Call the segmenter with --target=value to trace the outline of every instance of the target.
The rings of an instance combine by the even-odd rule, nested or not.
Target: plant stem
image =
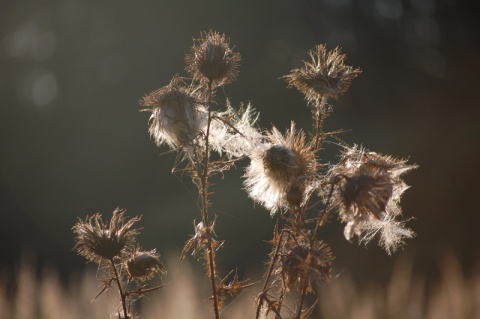
[[[208,264],[212,288],[214,306],[215,318],[220,319],[219,310],[219,303],[215,278],[216,274],[215,267],[214,254],[211,236],[211,232],[208,215],[208,195],[207,191],[208,185],[209,163],[209,136],[212,117],[212,113],[210,108],[212,100],[212,82],[209,80],[208,87],[208,100],[207,104],[208,110],[208,114],[207,127],[205,141],[205,152],[203,172],[200,177],[201,194],[202,202],[202,221],[205,227],[207,235],[207,246]]]
[[[332,183],[330,188],[328,196],[326,201],[325,206],[319,217],[318,221],[316,223],[315,228],[310,237],[311,242],[316,236],[319,228],[323,225],[324,219],[326,216],[328,212],[328,208],[330,204],[330,201],[332,197],[335,186],[335,185],[336,184]]]
[[[123,310],[125,319],[129,319],[128,314],[126,303],[126,295],[123,291],[121,284],[120,278],[118,273],[113,259],[110,260],[115,276],[115,280],[117,283],[118,288],[122,303]]]
[[[303,281],[304,281],[302,292],[299,299],[297,301],[296,310],[295,319],[301,319],[302,310],[304,301],[305,299],[307,288],[307,284],[304,277]]]
[[[327,102],[326,98],[321,98],[321,99],[316,106],[312,108],[313,117],[314,121],[314,149],[317,150],[319,149],[320,140],[323,136],[323,132],[322,128],[323,122],[326,117],[326,115],[325,106]]]

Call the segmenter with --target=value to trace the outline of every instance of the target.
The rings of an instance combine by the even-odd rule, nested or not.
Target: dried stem
[[[208,110],[208,117],[205,141],[205,151],[203,172],[200,177],[201,194],[202,202],[202,221],[205,226],[207,238],[207,246],[208,270],[210,275],[214,305],[215,319],[219,319],[219,301],[216,284],[215,276],[216,276],[213,246],[211,237],[212,233],[209,223],[208,212],[208,194],[207,190],[208,186],[209,164],[209,137],[212,118],[212,113],[210,108],[212,100],[212,81],[208,81],[208,100],[207,104]]]
[[[327,99],[322,97],[316,106],[312,108],[312,112],[314,123],[314,149],[317,150],[319,149],[319,145],[320,141],[324,134],[322,129],[323,125],[323,122],[326,116],[325,107],[327,103]]]
[[[307,288],[308,286],[305,280],[306,279],[301,280],[304,282],[303,285],[302,291],[297,301],[295,317],[293,318],[297,319],[301,319],[301,317],[303,306],[305,299],[307,291]]]
[[[124,318],[127,319],[129,319],[127,307],[126,302],[126,295],[123,290],[122,287],[120,278],[113,259],[111,259],[110,261],[114,272],[115,278],[121,299],[124,314]]]
[[[336,184],[332,183],[330,187],[330,188],[326,202],[324,208],[320,214],[316,223],[315,228],[310,237],[310,243],[311,243],[313,239],[317,236],[318,230],[324,223],[324,221],[328,213],[328,209],[331,201],[334,189]]]

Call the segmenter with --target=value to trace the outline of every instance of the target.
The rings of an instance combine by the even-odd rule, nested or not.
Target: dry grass
[[[480,318],[480,271],[464,274],[455,258],[446,258],[441,266],[441,275],[435,283],[427,284],[424,277],[412,274],[411,262],[405,261],[398,261],[387,286],[369,283],[354,284],[352,278],[345,272],[326,286],[319,288],[319,305],[317,313],[312,314],[312,318],[345,319],[353,318],[360,319],[384,318],[393,319],[404,318],[447,319]],[[35,275],[31,264],[23,263],[16,272],[17,283],[13,297],[6,297],[6,280],[9,274],[3,273],[0,282],[0,319],[69,319],[84,318],[95,319],[115,317],[114,308],[118,302],[117,292],[113,289],[96,300],[91,299],[99,292],[100,284],[96,279],[96,271],[91,269],[78,276],[73,276],[68,285],[62,284],[55,271],[49,268],[44,268],[39,278]],[[202,279],[202,275],[194,273],[188,263],[179,264],[176,260],[169,264],[170,274],[163,279],[168,288],[146,297],[137,305],[141,318],[184,319],[212,318],[212,304],[207,300],[202,300],[209,288]],[[255,310],[252,302],[259,287],[248,288],[233,304],[225,306],[222,317],[233,319],[255,318]]]

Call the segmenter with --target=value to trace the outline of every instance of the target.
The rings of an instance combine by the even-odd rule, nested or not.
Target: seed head
[[[251,198],[258,202],[271,211],[272,216],[279,209],[300,206],[305,200],[310,191],[315,187],[317,164],[312,146],[306,142],[305,135],[302,131],[296,132],[293,122],[291,130],[287,132],[284,137],[275,127],[267,134],[265,143],[252,152],[250,164],[246,171],[244,184]]]
[[[149,132],[159,146],[164,143],[168,144],[172,148],[180,148],[191,144],[205,125],[207,120],[206,112],[199,102],[197,97],[192,89],[182,84],[180,77],[174,77],[170,84],[148,94],[139,101],[141,105],[151,107],[143,110],[152,112],[149,122],[150,124]]]
[[[320,99],[337,98],[345,92],[349,87],[351,82],[362,71],[345,65],[344,62],[346,56],[340,53],[339,47],[332,51],[328,51],[324,45],[317,45],[314,49],[309,51],[311,62],[304,62],[304,67],[291,70],[290,74],[283,77],[287,82],[289,87],[294,87],[304,94],[307,100],[315,105],[321,105]]]
[[[136,229],[131,229],[134,223],[140,220],[140,217],[135,217],[128,220],[124,217],[125,210],[117,208],[114,211],[110,222],[106,223],[102,220],[102,215],[98,213],[90,217],[87,217],[85,221],[79,219],[72,229],[76,236],[76,243],[75,248],[78,254],[83,256],[89,260],[100,264],[103,261],[110,261],[117,257],[119,257],[134,247],[138,230]]]
[[[130,258],[126,263],[127,272],[131,278],[137,279],[141,281],[145,281],[153,277],[156,273],[165,274],[166,270],[164,266],[160,261],[160,256],[156,252],[156,250],[146,251],[142,251],[136,250]]]
[[[403,243],[403,237],[413,237],[413,232],[402,227],[403,223],[395,221],[395,217],[401,215],[401,210],[399,203],[401,195],[409,187],[401,180],[400,176],[410,170],[417,167],[416,165],[407,165],[405,160],[400,160],[361,149],[355,146],[350,148],[346,147],[338,164],[333,167],[329,173],[332,179],[339,182],[338,189],[334,202],[339,208],[340,219],[346,223],[345,232],[345,237],[349,240],[355,235],[359,236],[361,241],[368,242],[374,235],[380,231],[382,237],[381,242],[385,249],[390,252]]]
[[[334,257],[330,247],[321,241],[315,241],[311,247],[306,240],[301,240],[297,242],[291,241],[286,244],[283,250],[280,267],[276,269],[276,273],[281,274],[287,289],[298,283],[297,288],[300,290],[306,285],[307,289],[311,289],[313,284],[326,283],[332,279],[332,264]]]
[[[238,63],[240,60],[240,54],[234,52],[230,47],[228,38],[224,35],[214,31],[210,31],[202,34],[200,38],[194,40],[194,44],[191,48],[191,54],[186,55],[185,59],[186,65],[186,71],[195,79],[202,81],[206,80],[214,84],[214,86],[221,86],[230,83],[235,80],[238,74]]]

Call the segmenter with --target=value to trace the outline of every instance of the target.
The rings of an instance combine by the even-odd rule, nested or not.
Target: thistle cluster
[[[195,40],[190,53],[185,56],[187,77],[174,76],[169,84],[146,95],[140,102],[150,114],[149,133],[158,146],[167,145],[171,151],[178,152],[182,167],[176,166],[173,171],[189,174],[199,193],[201,222],[194,222],[195,232],[187,241],[182,253],[182,260],[189,252],[196,257],[199,252],[211,283],[214,314],[218,319],[226,295],[231,295],[248,286],[235,275],[232,281],[227,282],[229,275],[219,278],[215,257],[217,251],[225,242],[217,239],[214,231],[216,218],[209,209],[210,177],[217,173],[222,173],[244,158],[248,158],[249,164],[245,169],[243,186],[251,199],[265,208],[278,222],[274,232],[271,251],[263,289],[257,299],[257,319],[272,312],[280,319],[285,310],[293,319],[308,318],[317,302],[307,307],[307,295],[315,292],[315,287],[329,282],[333,276],[334,254],[327,244],[319,238],[319,230],[332,215],[345,224],[344,235],[350,242],[356,235],[361,243],[368,243],[378,235],[380,245],[390,254],[403,245],[405,238],[413,237],[414,233],[403,225],[399,203],[402,193],[408,188],[401,178],[404,173],[416,167],[403,160],[367,151],[360,147],[347,145],[334,133],[323,133],[323,122],[333,110],[330,100],[337,99],[349,89],[352,80],[362,72],[345,64],[346,56],[340,53],[339,47],[329,52],[325,45],[318,45],[308,53],[310,60],[284,77],[288,87],[297,88],[304,96],[312,111],[313,125],[311,130],[298,129],[294,121],[285,133],[275,127],[268,130],[257,128],[258,114],[250,104],[233,107],[227,99],[224,103],[217,100],[217,89],[231,83],[237,78],[240,55],[234,51],[225,35],[210,30]],[[333,165],[321,164],[319,157],[323,145],[333,136],[341,148],[340,161]],[[293,308],[284,305],[286,295],[296,292],[297,300]],[[161,270],[156,263],[148,263],[142,255],[137,255],[153,270]]]
[[[137,216],[130,219],[125,218],[125,210],[115,209],[109,222],[104,221],[101,214],[97,213],[83,220],[79,219],[72,229],[76,237],[75,249],[79,255],[84,256],[87,260],[98,264],[100,269],[104,272],[103,288],[96,298],[109,289],[112,285],[116,286],[119,293],[121,304],[117,307],[118,317],[131,318],[137,317],[131,313],[131,303],[147,293],[157,290],[162,286],[147,287],[146,282],[153,278],[155,274],[166,274],[166,269],[160,261],[160,257],[155,250],[143,251],[139,248],[136,237],[139,233],[139,229],[132,228],[141,218]]]
[[[198,252],[204,262],[211,283],[213,306],[216,318],[218,319],[226,291],[231,295],[245,286],[237,279],[229,283],[219,277],[215,260],[216,251],[222,246],[223,241],[217,240],[214,232],[215,220],[209,209],[210,177],[229,169],[238,160],[250,154],[255,145],[259,144],[262,135],[254,125],[258,117],[255,110],[249,105],[233,108],[228,100],[222,104],[216,102],[216,90],[234,81],[238,74],[238,64],[241,56],[234,51],[225,35],[212,31],[200,34],[200,38],[195,39],[191,51],[185,58],[187,72],[191,78],[175,76],[168,85],[149,93],[140,100],[140,104],[147,107],[144,111],[151,112],[149,127],[150,135],[158,146],[165,144],[180,155],[182,166],[174,167],[174,172],[188,173],[198,190],[201,207],[201,221],[195,224],[195,233],[186,243],[182,253],[182,260],[189,252],[196,256]]]

